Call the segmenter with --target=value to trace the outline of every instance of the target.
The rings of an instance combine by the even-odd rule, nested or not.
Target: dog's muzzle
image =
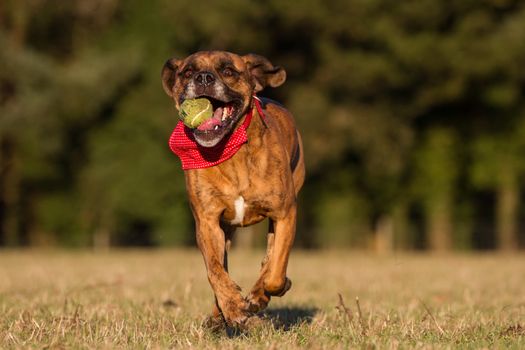
[[[205,71],[196,73],[186,87],[185,92],[179,99],[180,104],[187,99],[202,98],[206,98],[211,102],[213,109],[212,117],[205,121],[200,125],[192,130],[196,140],[202,147],[213,147],[219,143],[223,138],[231,132],[237,122],[246,111],[243,107],[243,97],[229,88],[211,72]]]

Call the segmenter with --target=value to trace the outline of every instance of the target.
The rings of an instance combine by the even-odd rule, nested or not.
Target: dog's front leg
[[[217,222],[216,223],[205,220],[197,220],[197,243],[203,256],[207,270],[208,279],[216,297],[217,304],[226,322],[232,326],[242,325],[248,317],[247,304],[242,297],[240,292],[240,288],[230,277],[227,272],[225,265],[226,243],[225,234]]]
[[[264,290],[264,281],[268,273],[269,267],[269,261],[272,254],[273,250],[275,235],[275,226],[273,221],[269,218],[269,227],[267,237],[267,245],[266,254],[261,264],[261,268],[259,278],[255,283],[246,299],[248,300],[249,306],[250,311],[255,313],[260,311],[264,309],[268,304],[272,296]]]
[[[294,204],[283,218],[275,219],[270,219],[268,238],[267,254],[263,261],[259,278],[246,298],[249,304],[250,311],[257,312],[265,308],[270,300],[272,296],[283,296],[291,287],[291,280],[286,277],[286,273],[289,255],[294,241],[296,226],[296,205]]]
[[[296,219],[297,207],[295,202],[283,217],[273,219],[275,227],[275,236],[272,251],[268,263],[268,269],[263,282],[265,292],[272,296],[282,296],[291,288],[291,280],[286,277],[286,273],[290,251],[294,242],[296,227]]]

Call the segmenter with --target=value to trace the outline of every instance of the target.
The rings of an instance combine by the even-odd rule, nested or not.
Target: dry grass
[[[295,284],[285,298],[272,300],[263,325],[245,334],[222,333],[214,334],[202,327],[201,323],[211,306],[212,295],[206,279],[202,258],[196,251],[160,250],[156,251],[121,251],[99,254],[84,252],[0,251],[0,348],[231,348],[399,348],[525,348],[525,256],[471,255],[432,256],[406,255],[382,257],[351,252],[334,252],[314,253],[293,251],[289,274]],[[230,266],[234,277],[246,290],[255,279],[262,252],[241,252],[233,250]]]

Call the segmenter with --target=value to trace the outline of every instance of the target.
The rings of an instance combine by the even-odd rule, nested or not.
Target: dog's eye
[[[232,76],[235,74],[234,70],[228,67],[227,67],[222,70],[222,74],[225,76],[231,77]]]
[[[191,78],[193,75],[193,71],[190,69],[188,69],[183,72],[183,76],[186,78]]]

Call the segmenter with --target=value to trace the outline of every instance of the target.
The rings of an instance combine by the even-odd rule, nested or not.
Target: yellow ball
[[[206,120],[212,117],[213,113],[213,109],[212,105],[208,99],[204,98],[198,98],[196,99],[188,99],[183,102],[180,107],[179,116],[183,123],[190,128],[196,128]]]

